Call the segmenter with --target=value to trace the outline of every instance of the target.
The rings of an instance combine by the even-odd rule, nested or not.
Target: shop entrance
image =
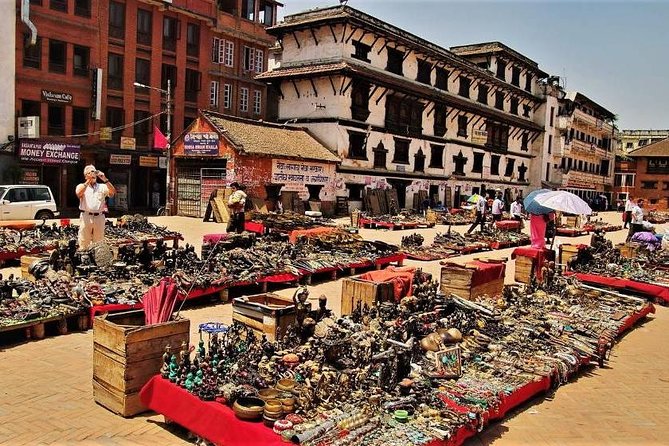
[[[177,164],[176,173],[176,197],[177,215],[195,217],[200,218],[204,215],[210,196],[214,190],[226,187],[226,160],[215,163],[222,167],[211,167],[204,168],[200,166],[204,163],[199,161],[196,163],[188,162],[184,162]]]

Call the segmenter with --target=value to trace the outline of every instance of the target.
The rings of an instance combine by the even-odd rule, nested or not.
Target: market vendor
[[[644,214],[643,211],[644,199],[638,199],[636,205],[632,207],[632,218],[627,239],[629,241],[635,233],[643,231]]]
[[[511,205],[510,210],[511,215],[513,219],[518,221],[522,221],[523,216],[523,212],[522,197],[518,196],[516,199]]]
[[[113,197],[116,192],[116,188],[112,185],[103,172],[98,171],[93,165],[87,165],[84,169],[85,182],[76,186],[75,192],[80,201],[79,205],[80,215],[80,226],[78,235],[79,249],[88,249],[91,244],[104,240],[106,199],[108,197]]]
[[[230,221],[228,225],[227,232],[231,232],[242,233],[244,230],[244,222],[245,224],[244,212],[247,196],[238,182],[234,182],[229,186],[232,188],[233,192],[228,200],[228,206],[230,210]]]
[[[492,207],[491,214],[492,212],[493,221],[497,222],[502,220],[502,216],[504,209],[504,202],[502,199],[502,195],[501,191],[496,192],[496,197],[493,202]]]

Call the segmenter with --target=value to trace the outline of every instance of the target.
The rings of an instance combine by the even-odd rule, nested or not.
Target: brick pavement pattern
[[[630,332],[614,347],[611,359],[605,368],[589,367],[554,394],[536,398],[467,442],[468,446],[491,445],[668,445],[669,421],[666,404],[669,399],[669,356],[664,352],[669,339],[669,308],[658,307],[656,314]],[[0,445],[119,445],[160,445],[164,446],[193,444],[187,433],[177,427],[165,424],[162,416],[149,413],[126,419],[113,414],[94,402],[92,394],[92,330],[15,345],[0,345]],[[199,247],[203,233],[224,232],[220,225],[180,217],[158,217],[156,221],[184,233],[186,241]],[[190,304],[182,313],[191,320],[192,341],[197,342],[197,326],[204,321],[231,321],[231,304],[212,305],[205,302],[197,306]],[[311,300],[322,294],[329,296],[329,307],[338,312],[341,280],[311,286]],[[411,231],[387,231],[361,230],[362,237],[396,243]],[[454,259],[463,262],[475,257],[510,258],[511,249],[481,253]],[[438,262],[406,262],[438,276],[440,268]],[[437,232],[444,232],[446,228],[416,230],[430,243]],[[578,243],[589,241],[589,236],[575,238],[558,238],[557,242]],[[513,282],[513,261],[507,265],[507,283]],[[615,243],[624,239],[624,232],[607,234]],[[610,213],[604,219],[618,223],[619,213]],[[283,295],[292,295],[293,288],[276,291]],[[467,228],[453,227],[460,231]]]

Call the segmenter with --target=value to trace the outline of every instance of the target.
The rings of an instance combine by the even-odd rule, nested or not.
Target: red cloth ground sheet
[[[203,244],[215,244],[219,242],[228,238],[229,234],[225,233],[215,233],[213,234],[207,234],[203,235]]]
[[[218,402],[207,402],[202,400],[160,376],[155,376],[143,387],[140,393],[140,399],[145,406],[161,414],[197,435],[222,446],[255,446],[260,445],[273,446],[285,446],[280,437],[261,422],[253,422],[243,421],[237,418],[231,408]]]
[[[542,269],[546,261],[555,261],[555,252],[549,249],[541,249],[530,247],[518,247],[512,253],[511,258],[514,259],[519,256],[532,258],[536,260],[535,265],[535,275],[538,280],[542,280]]]
[[[503,279],[505,275],[505,263],[500,263],[484,262],[476,260],[466,263],[467,266],[473,266],[477,268],[477,270],[472,277],[472,287],[473,287],[499,279]]]
[[[497,222],[496,221],[495,225],[499,230],[503,230],[520,229],[521,223],[520,221],[516,220],[502,220]]]
[[[295,243],[298,237],[303,236],[309,237],[310,236],[315,236],[320,234],[324,234],[333,232],[338,228],[330,227],[318,227],[314,228],[298,230],[294,230],[289,233],[289,239],[290,243]]]
[[[660,299],[665,302],[669,302],[669,287],[665,287],[660,285],[655,285],[626,279],[602,276],[590,274],[576,273],[576,277],[582,282],[601,285],[623,291],[631,291],[642,294],[648,297]]]
[[[260,234],[262,234],[265,232],[265,228],[263,224],[258,222],[249,221],[245,221],[244,228],[246,231],[253,232]]]
[[[415,269],[410,267],[392,267],[392,266],[382,270],[370,271],[359,276],[359,279],[374,282],[392,282],[394,287],[394,296],[396,301],[398,301],[404,297],[412,293],[412,285]]]

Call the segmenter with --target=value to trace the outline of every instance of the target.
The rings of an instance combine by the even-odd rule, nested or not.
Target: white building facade
[[[640,129],[630,129],[626,130],[622,130],[617,133],[618,143],[618,154],[628,154],[637,149],[653,143],[658,142],[669,137],[669,129],[662,130]]]
[[[287,16],[283,22],[267,31],[277,37],[279,46],[271,52],[268,71],[257,77],[270,85],[270,91],[278,97],[277,120],[305,127],[343,160],[338,169],[336,189],[337,196],[348,196],[350,203],[359,204],[363,188],[396,188],[400,207],[412,207],[413,196],[423,189],[434,202],[440,201],[449,206],[459,206],[461,197],[494,189],[502,190],[509,199],[538,187],[544,127],[536,122],[536,113],[544,101],[539,95],[539,80],[548,76],[533,62],[498,42],[445,49],[348,6],[338,6]]]

